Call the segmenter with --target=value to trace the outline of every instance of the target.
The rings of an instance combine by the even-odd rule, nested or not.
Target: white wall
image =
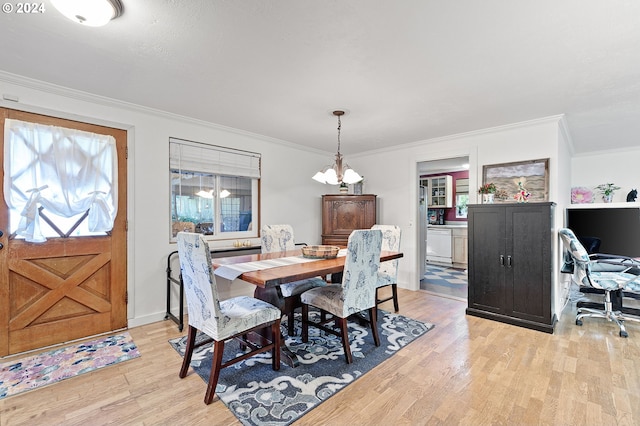
[[[584,155],[574,156],[571,161],[571,167],[572,173],[571,178],[572,186],[582,186],[593,189],[598,185],[604,183],[613,183],[622,188],[614,194],[613,202],[626,202],[626,196],[631,189],[640,189],[640,168],[638,164],[640,161],[640,146],[634,150],[615,151],[603,151]],[[594,189],[595,202],[602,202],[600,195]]]
[[[562,120],[558,130],[558,161],[550,164],[550,174],[557,177],[556,187],[557,191],[554,200],[557,204],[555,218],[555,228],[553,232],[554,237],[553,239],[556,255],[554,259],[554,271],[556,271],[557,283],[555,287],[554,298],[554,312],[556,312],[559,318],[568,300],[571,281],[571,275],[560,273],[560,269],[563,255],[562,245],[557,237],[557,230],[565,225],[565,209],[570,203],[571,173],[571,162],[572,140]]]
[[[170,226],[170,195],[168,161],[168,139],[174,137],[262,153],[261,208],[261,223],[291,223],[296,231],[296,240],[316,244],[320,242],[321,222],[320,197],[328,188],[310,179],[312,172],[323,166],[332,155],[303,149],[296,145],[152,110],[53,86],[11,75],[0,73],[0,93],[18,96],[19,103],[0,100],[0,106],[126,129],[128,133],[128,259],[129,327],[162,320],[165,314],[166,256],[177,248],[169,242]]]

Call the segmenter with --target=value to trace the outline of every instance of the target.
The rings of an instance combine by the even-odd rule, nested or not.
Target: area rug
[[[40,354],[30,356],[22,359],[14,360],[0,364],[0,399],[55,383],[65,379],[138,357],[140,353],[128,332],[122,334],[107,336],[102,338],[73,345],[54,349]]]
[[[216,392],[222,401],[244,425],[289,425],[382,362],[392,356],[405,346],[431,329],[434,325],[380,310],[378,329],[380,333],[381,346],[375,347],[369,328],[349,320],[349,336],[353,358],[353,364],[346,364],[341,340],[337,337],[320,331],[313,327],[309,327],[309,343],[301,343],[299,314],[296,314],[296,336],[286,338],[286,344],[297,356],[299,365],[294,369],[283,362],[279,371],[272,371],[270,353],[258,355],[221,370]],[[191,366],[207,384],[211,369],[212,345],[208,344],[194,351]],[[184,355],[186,336],[168,341],[180,355]],[[234,340],[226,345],[224,359],[228,359],[240,351],[239,346]],[[205,335],[198,335],[198,339],[206,339]],[[202,386],[203,398],[207,386]],[[317,312],[310,312],[311,316],[318,316]]]

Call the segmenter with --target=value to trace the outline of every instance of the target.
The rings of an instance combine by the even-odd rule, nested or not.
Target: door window
[[[117,212],[117,162],[116,143],[114,137],[84,131],[11,119],[5,119],[4,169],[4,195],[9,211],[9,230],[11,235],[32,242],[44,242],[46,238],[95,235],[104,235],[112,229]]]

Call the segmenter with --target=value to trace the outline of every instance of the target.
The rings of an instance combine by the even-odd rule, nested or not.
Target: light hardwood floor
[[[615,325],[602,320],[586,319],[583,328],[573,324],[575,308],[568,307],[552,335],[465,315],[466,303],[432,295],[423,291],[413,292],[399,289],[401,314],[435,324],[435,328],[302,418],[295,425],[535,425],[640,425],[640,324],[628,323],[629,339],[619,338]],[[106,424],[129,425],[235,425],[240,424],[219,400],[207,406],[203,403],[205,384],[193,371],[184,379],[178,379],[181,359],[166,341],[181,334],[173,322],[164,321],[129,330],[142,354],[140,358],[67,380],[51,386],[0,400],[0,425],[83,425]]]

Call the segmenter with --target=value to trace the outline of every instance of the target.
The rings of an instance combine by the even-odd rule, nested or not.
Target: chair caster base
[[[620,337],[627,338],[628,338],[628,333],[625,331],[620,331],[620,334],[619,332]]]
[[[583,321],[580,319],[576,319],[575,324],[579,326],[582,326],[583,325]]]

